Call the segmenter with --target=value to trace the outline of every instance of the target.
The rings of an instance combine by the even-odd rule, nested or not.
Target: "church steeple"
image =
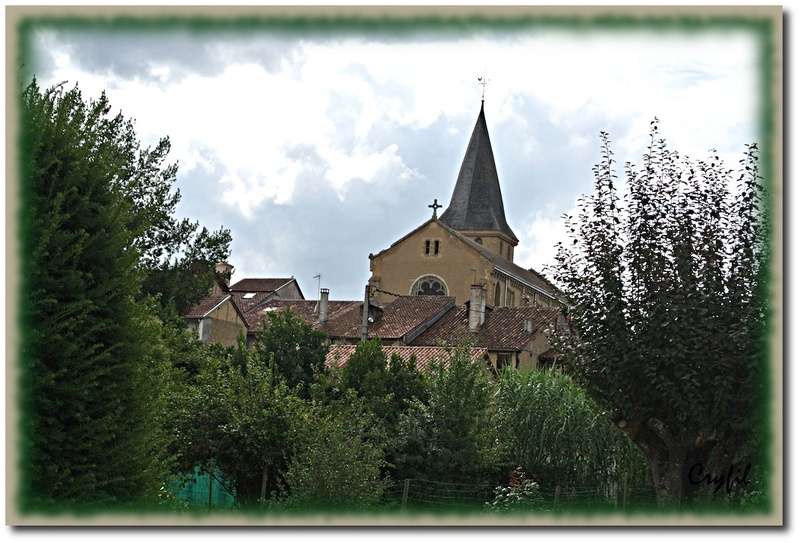
[[[518,244],[518,240],[506,221],[503,202],[495,162],[487,128],[482,100],[480,111],[463,160],[449,206],[441,216],[441,221],[457,231],[500,235],[514,246]]]

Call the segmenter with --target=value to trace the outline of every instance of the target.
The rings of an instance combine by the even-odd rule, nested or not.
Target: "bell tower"
[[[513,261],[514,249],[520,242],[506,221],[502,196],[496,167],[486,122],[482,99],[481,108],[464,156],[449,205],[439,219],[448,226],[465,236],[479,243],[508,260]]]

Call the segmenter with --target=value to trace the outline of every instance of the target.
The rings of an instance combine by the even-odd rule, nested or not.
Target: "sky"
[[[563,214],[574,214],[577,199],[593,189],[592,167],[600,160],[600,132],[608,132],[620,178],[628,161],[639,164],[648,144],[650,123],[656,116],[669,146],[683,155],[704,160],[713,147],[734,168],[747,144],[761,139],[762,78],[758,34],[744,27],[701,25],[695,29],[635,24],[616,29],[593,24],[555,26],[539,22],[509,26],[445,23],[404,28],[395,23],[348,26],[253,24],[223,27],[216,18],[201,26],[175,23],[141,27],[104,22],[67,26],[56,18],[56,23],[33,25],[22,77],[36,77],[41,88],[66,81],[68,88],[77,84],[86,99],[106,92],[113,110],[135,120],[135,131],[145,147],[168,135],[173,147],[168,161],[179,163],[176,186],[183,195],[177,212],[211,229],[230,228],[233,282],[246,277],[295,277],[307,299],[316,298],[318,286],[331,289],[331,299],[360,299],[370,275],[368,254],[378,253],[429,219],[434,198],[446,207],[483,100],[508,221],[519,240],[514,262],[543,272],[553,261],[557,241],[566,239]]]

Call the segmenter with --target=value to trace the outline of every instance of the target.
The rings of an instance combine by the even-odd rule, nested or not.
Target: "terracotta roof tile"
[[[262,322],[267,321],[270,313],[290,308],[293,314],[312,326],[328,331],[328,324],[339,320],[343,314],[346,318],[352,312],[360,316],[360,302],[354,301],[328,301],[328,318],[326,324],[320,325],[318,321],[317,300],[269,300],[259,307],[247,313],[248,321],[248,330],[254,332],[262,329]]]
[[[433,363],[442,362],[447,367],[450,355],[447,349],[442,347],[382,346],[388,362],[395,353],[407,362],[412,356],[416,356],[416,367],[420,370],[430,367]],[[326,361],[327,365],[341,368],[347,363],[356,350],[357,345],[331,345]],[[470,357],[473,362],[482,362],[488,357],[488,351],[484,348],[470,348]]]
[[[361,338],[362,302],[356,301],[328,301],[328,316],[325,323],[320,324],[315,300],[270,300],[247,314],[250,332],[261,329],[261,323],[270,312],[290,307],[293,313],[309,324],[323,330],[333,339],[357,340]],[[439,296],[402,296],[383,306],[383,314],[380,320],[369,325],[368,337],[378,337],[389,340],[400,340],[409,334],[413,335],[423,326],[448,310],[454,303],[454,298]]]
[[[258,305],[273,294],[273,292],[234,291],[233,291],[232,290],[231,295],[234,301],[243,313],[246,313]]]
[[[241,292],[245,293],[249,292],[253,293],[262,292],[273,292],[277,290],[281,287],[294,280],[293,278],[246,278],[237,282],[229,287],[230,291],[235,292]]]
[[[194,306],[186,313],[185,318],[190,319],[201,319],[223,302],[227,300],[230,296],[226,294],[221,294],[207,297],[203,299]]]
[[[526,347],[536,333],[540,333],[559,318],[559,310],[555,308],[517,307],[499,307],[487,311],[483,325],[475,334],[469,332],[468,313],[467,307],[464,305],[453,308],[430,328],[411,343],[416,346],[429,345],[438,345],[442,343],[455,344],[474,338],[479,346],[494,351],[501,351],[505,350],[518,351]],[[525,323],[528,319],[532,320],[533,333],[525,331]]]

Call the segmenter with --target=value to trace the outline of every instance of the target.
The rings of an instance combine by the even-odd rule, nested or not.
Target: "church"
[[[482,102],[481,107],[462,162],[449,205],[439,218],[438,209],[443,207],[434,199],[432,217],[383,251],[370,255],[370,294],[377,304],[387,303],[395,296],[420,295],[437,295],[454,297],[457,305],[468,303],[476,285],[482,289],[486,304],[491,307],[557,307],[565,302],[563,294],[540,274],[532,269],[526,269],[514,263],[514,251],[519,241],[506,220],[502,195]]]
[[[371,277],[365,288],[365,300],[329,300],[329,289],[321,289],[319,300],[306,300],[295,279],[244,279],[233,285],[220,283],[217,290],[190,310],[185,319],[200,341],[236,345],[238,335],[245,335],[250,346],[273,312],[288,309],[310,325],[325,332],[331,341],[328,364],[340,366],[348,359],[354,345],[365,339],[379,338],[383,347],[402,357],[414,356],[420,364],[448,356],[441,345],[473,341],[472,358],[483,361],[495,373],[506,365],[535,368],[555,363],[546,332],[551,326],[565,326],[561,308],[566,301],[563,294],[537,271],[514,264],[514,252],[519,240],[507,222],[482,102],[448,206],[439,218],[440,205],[434,199],[431,218],[381,252],[369,255]],[[231,265],[220,263],[221,276],[230,277]]]

